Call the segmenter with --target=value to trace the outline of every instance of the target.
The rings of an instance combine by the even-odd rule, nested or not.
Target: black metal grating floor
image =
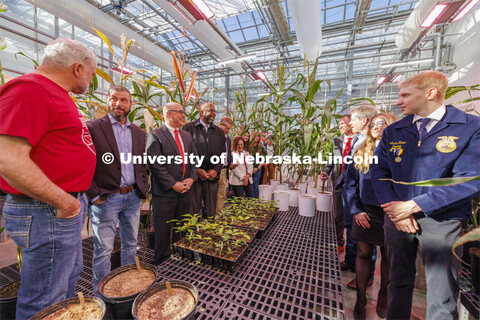
[[[316,217],[311,218],[299,216],[297,207],[285,212],[279,212],[277,217],[262,238],[255,240],[242,263],[233,274],[226,274],[212,268],[190,263],[174,257],[158,266],[159,276],[158,281],[169,280],[180,280],[187,281],[195,285],[199,293],[199,304],[197,308],[196,319],[333,319],[345,319],[344,302],[341,285],[341,276],[332,214],[317,212]],[[77,289],[87,295],[92,295],[92,269],[91,264],[93,248],[92,238],[83,240],[84,270],[80,277]],[[0,284],[19,276],[15,267],[10,266],[0,270],[1,278]],[[145,262],[151,263],[153,259],[153,250],[147,249]],[[143,238],[140,234],[138,255],[141,259],[143,252]]]

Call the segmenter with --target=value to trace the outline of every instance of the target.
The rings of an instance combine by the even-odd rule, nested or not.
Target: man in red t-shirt
[[[86,216],[87,202],[83,192],[90,187],[95,168],[96,159],[95,150],[85,122],[68,93],[83,94],[91,83],[96,71],[96,55],[80,42],[66,39],[56,39],[45,48],[42,65],[34,72],[17,78],[0,87],[0,112],[2,120],[0,125],[0,187],[8,194],[4,209],[5,226],[7,232],[18,246],[22,247],[22,261],[21,284],[18,295],[16,319],[27,319],[48,306],[68,298],[74,297],[76,284],[83,267],[81,232]]]

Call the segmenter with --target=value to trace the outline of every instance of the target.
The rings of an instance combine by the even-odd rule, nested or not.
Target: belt
[[[10,194],[13,200],[32,200],[35,198],[32,198],[26,195],[20,195]],[[84,193],[82,192],[67,192],[71,195],[76,198],[79,196],[77,195]]]
[[[126,187],[118,189],[119,190],[113,191],[113,193],[117,193],[124,194],[131,192],[133,190],[134,190],[133,186],[126,186]]]

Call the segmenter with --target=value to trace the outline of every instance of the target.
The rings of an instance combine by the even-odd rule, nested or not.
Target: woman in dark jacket
[[[354,217],[354,222],[352,225],[352,237],[356,239],[358,244],[356,262],[357,300],[354,309],[354,319],[365,319],[367,302],[366,293],[367,284],[370,274],[373,250],[374,246],[379,245],[381,249],[381,286],[378,294],[376,310],[379,317],[385,318],[387,307],[387,287],[389,280],[389,265],[384,244],[384,238],[383,223],[385,214],[378,201],[374,192],[369,173],[369,163],[367,161],[348,167],[347,176],[345,187],[348,195],[348,201],[350,208],[350,212]],[[381,113],[371,118],[367,137],[364,142],[355,152],[354,156],[360,156],[363,158],[366,153],[367,157],[372,156],[382,136],[383,131],[385,127],[398,120],[395,115],[388,113]]]

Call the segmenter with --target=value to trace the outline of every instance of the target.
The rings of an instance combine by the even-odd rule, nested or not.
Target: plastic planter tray
[[[248,244],[244,246],[240,253],[234,261],[213,255],[197,251],[190,248],[183,246],[182,239],[174,244],[174,249],[177,254],[181,257],[186,259],[192,262],[199,262],[209,266],[215,267],[228,272],[232,273],[235,269],[241,262],[245,256],[248,248]],[[218,240],[220,238],[213,238]]]

